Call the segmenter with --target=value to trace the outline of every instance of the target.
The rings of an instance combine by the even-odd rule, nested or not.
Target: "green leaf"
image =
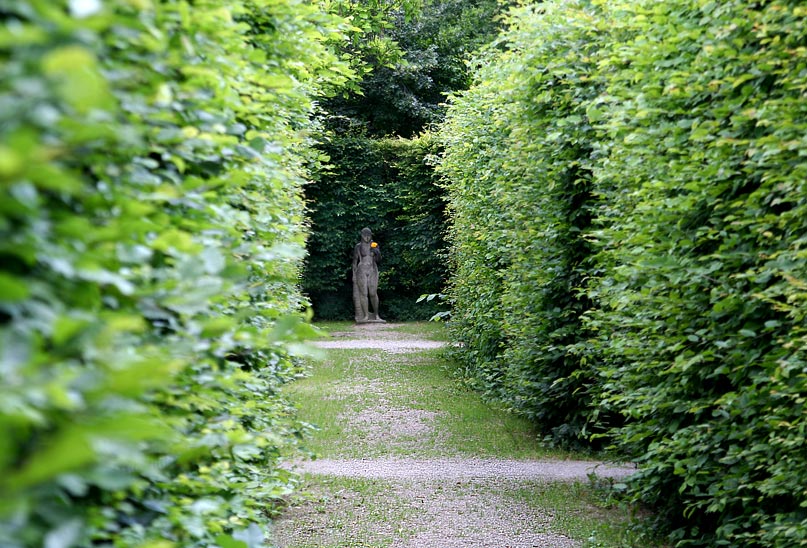
[[[196,251],[199,246],[195,243],[191,234],[182,230],[172,228],[164,231],[152,241],[150,245],[153,249],[161,251],[168,254],[175,255],[183,253],[190,253]]]
[[[264,544],[264,534],[261,528],[257,524],[252,523],[245,529],[236,532],[231,536],[235,539],[244,543],[249,548],[261,548]]]
[[[72,519],[63,522],[57,527],[46,534],[44,541],[44,548],[69,548],[75,545],[79,540],[83,530],[84,525],[80,519]]]
[[[51,77],[57,84],[59,92],[63,99],[80,113],[86,113],[95,108],[104,110],[108,110],[114,107],[114,99],[105,80],[99,71],[96,57],[88,50],[78,45],[70,45],[51,50],[42,57],[42,69],[44,74]]]
[[[0,302],[17,302],[25,299],[29,296],[30,292],[24,281],[16,277],[0,272]]]
[[[222,548],[249,548],[249,544],[242,540],[238,540],[228,535],[220,535],[216,537],[216,543]]]

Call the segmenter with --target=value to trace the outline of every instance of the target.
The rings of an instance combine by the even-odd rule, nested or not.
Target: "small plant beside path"
[[[294,464],[305,477],[303,492],[275,522],[274,543],[281,548],[393,547],[398,548],[511,547],[619,547],[636,545],[629,527],[629,510],[621,506],[607,503],[602,491],[589,480],[597,475],[604,484],[629,474],[633,468],[577,459],[575,455],[542,447],[529,423],[483,401],[479,395],[463,387],[451,374],[451,365],[438,347],[446,343],[440,324],[386,324],[362,326],[327,324],[330,336],[317,344],[327,349],[327,359],[313,364],[310,376],[289,389],[300,410],[301,419],[318,427],[308,445],[317,459]]]

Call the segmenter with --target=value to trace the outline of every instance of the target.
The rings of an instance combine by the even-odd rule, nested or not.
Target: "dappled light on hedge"
[[[295,445],[300,430],[277,388],[298,374],[288,345],[305,332],[299,312],[304,304],[296,286],[303,247],[301,188],[309,158],[307,133],[314,91],[341,85],[350,73],[322,44],[337,37],[343,24],[305,3],[260,0],[188,1],[112,0],[100,2],[22,0],[5,4],[0,39],[0,312],[0,540],[3,546],[65,546],[101,544],[120,546],[259,546],[267,515],[293,485],[294,477],[277,467],[280,454]]]
[[[514,12],[500,46],[482,55],[473,89],[454,99],[443,133],[448,151],[441,169],[450,182],[454,271],[450,294],[454,302],[454,331],[464,345],[458,351],[472,381],[514,408],[535,418],[551,440],[608,440],[616,452],[640,464],[640,472],[627,484],[628,493],[657,510],[657,524],[679,546],[798,546],[807,543],[805,416],[805,258],[803,249],[807,218],[804,160],[807,106],[804,100],[807,14],[800,2],[677,2],[549,2]]]

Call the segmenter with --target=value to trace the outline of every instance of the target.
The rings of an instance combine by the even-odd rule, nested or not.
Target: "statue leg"
[[[363,273],[359,273],[358,277],[358,282],[356,285],[356,289],[358,304],[356,322],[366,321],[369,319],[368,306],[367,283],[367,276]]]
[[[376,276],[370,275],[368,282],[368,286],[369,298],[372,304],[373,312],[372,319],[381,320],[379,309],[379,300],[377,292],[378,285],[378,281]]]
[[[358,323],[362,318],[362,314],[360,294],[357,281],[354,277],[353,290],[354,318]]]

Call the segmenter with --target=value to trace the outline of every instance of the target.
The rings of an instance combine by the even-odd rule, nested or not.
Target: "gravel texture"
[[[377,349],[395,353],[418,350],[440,348],[446,344],[438,341],[416,340],[417,339],[405,340],[382,340],[362,339],[360,340],[334,340],[318,341],[313,344],[318,347],[328,349]]]
[[[313,345],[325,349],[374,349],[394,353],[409,352],[443,347],[446,343],[438,341],[420,339],[417,336],[393,330],[403,324],[392,323],[373,323],[356,325],[352,331],[333,332],[330,339],[317,341]]]
[[[426,436],[434,430],[433,421],[439,414],[431,411],[385,407],[378,409],[367,409],[349,417],[341,416],[344,420],[350,420],[366,434],[365,439],[369,438],[378,443],[386,443],[393,432],[396,437]],[[319,473],[312,470],[305,470],[314,473]]]
[[[410,458],[323,459],[294,463],[294,469],[321,479],[312,490],[307,500],[292,507],[275,522],[274,543],[279,548],[317,547],[461,548],[579,548],[583,543],[551,531],[554,517],[549,511],[533,508],[504,493],[540,482],[586,481],[592,474],[604,478],[622,478],[632,473],[635,467],[589,461],[568,461],[455,458],[417,459],[418,447],[413,446]],[[380,447],[394,440],[393,432],[414,434],[416,440],[432,428],[436,414],[420,410],[391,408],[383,392],[396,388],[370,382],[361,387],[344,387],[343,396],[372,392],[376,405],[341,420],[349,421]],[[442,346],[447,343],[421,339],[409,334],[393,330],[401,324],[378,324],[357,325],[350,331],[332,333],[330,339],[315,342],[318,347],[329,349],[370,349],[388,353],[415,352]],[[341,488],[335,492],[327,487],[327,478],[358,482],[372,482],[376,495],[367,495],[367,489]]]
[[[603,478],[624,478],[635,471],[634,466],[619,466],[590,461],[532,461],[501,459],[476,459],[454,458],[427,459],[399,458],[377,458],[375,459],[323,459],[298,463],[299,471],[316,474],[350,477],[384,479],[456,480],[461,479],[495,479],[500,478],[526,480],[567,481],[587,480],[590,474]]]
[[[450,480],[442,478],[427,480],[377,480],[383,492],[372,494],[344,487],[319,499],[301,504],[276,522],[276,544],[281,547],[319,547],[462,548],[580,548],[581,543],[551,530],[555,516],[550,512],[529,507],[506,494],[526,485],[523,481],[502,479]]]

